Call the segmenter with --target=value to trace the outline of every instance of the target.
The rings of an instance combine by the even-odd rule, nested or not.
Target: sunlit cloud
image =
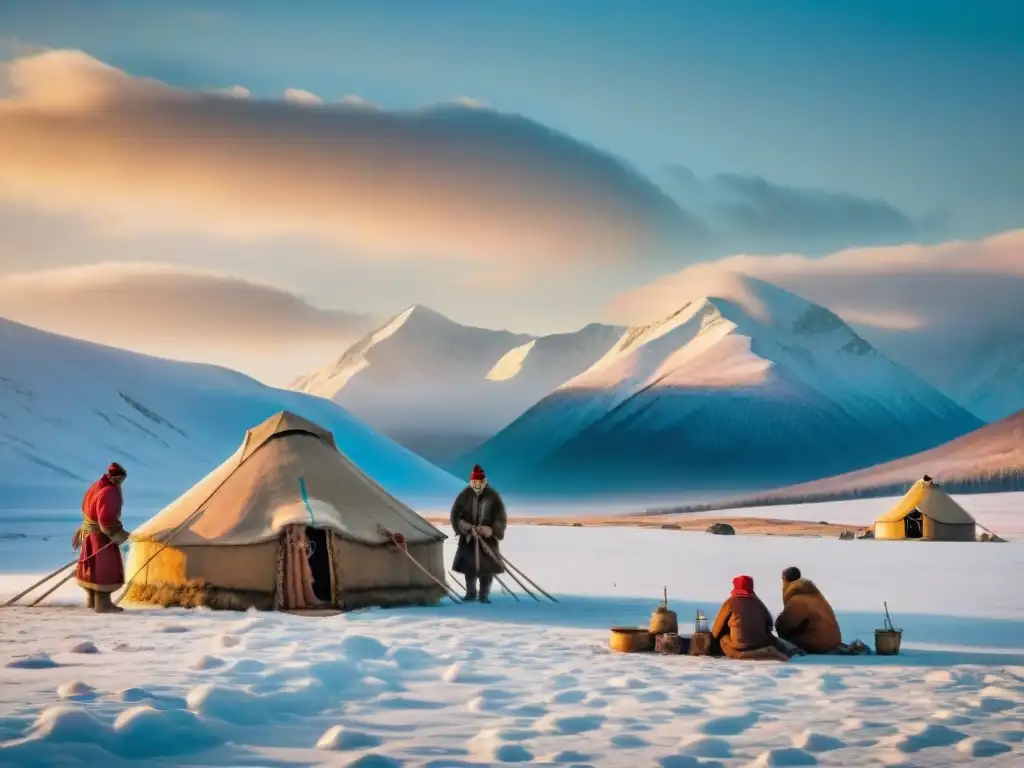
[[[337,353],[371,327],[374,319],[360,314],[316,308],[297,295],[265,283],[245,280],[218,272],[147,263],[100,263],[85,266],[44,270],[0,276],[0,316],[52,332],[147,353],[180,356],[204,362],[220,362],[232,354],[237,362],[249,358],[289,356],[306,349],[315,350],[313,357]]]
[[[60,50],[17,59],[6,67],[14,95],[0,101],[0,200],[47,210],[84,213],[118,233],[187,232],[239,239],[294,235],[315,237],[365,255],[485,261],[512,259],[551,266],[602,261],[613,263],[678,253],[704,236],[700,220],[689,215],[657,187],[616,158],[520,116],[455,104],[401,112],[367,108],[363,103],[313,104],[306,94],[295,101],[240,98],[235,94],[186,92],[109,66],[81,52]]]

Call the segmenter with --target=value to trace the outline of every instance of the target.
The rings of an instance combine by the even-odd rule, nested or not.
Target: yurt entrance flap
[[[277,587],[275,591],[275,607],[279,609],[296,610],[330,607],[334,604],[333,596],[335,592],[333,566],[330,547],[330,532],[299,524],[285,526],[280,536],[280,543]]]
[[[343,609],[370,606],[432,604],[442,599],[445,576],[442,547],[447,536],[377,484],[337,449],[331,432],[293,413],[281,412],[249,431],[234,454],[184,495],[134,531],[126,571],[133,580],[128,596],[132,601],[174,605],[264,609],[328,605]],[[399,551],[386,532],[400,536],[407,546]]]

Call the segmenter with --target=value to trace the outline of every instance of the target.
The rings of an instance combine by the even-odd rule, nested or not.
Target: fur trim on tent
[[[274,595],[269,593],[243,590],[234,590],[207,586],[197,580],[180,585],[163,584],[159,585],[133,584],[124,599],[133,603],[157,605],[163,607],[178,607],[189,608],[204,607],[216,610],[246,611],[252,608],[259,610],[274,610]]]

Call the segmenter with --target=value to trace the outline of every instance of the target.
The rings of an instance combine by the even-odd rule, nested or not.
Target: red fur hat
[[[753,594],[754,590],[754,582],[753,578],[747,575],[741,575],[733,578],[733,594]]]
[[[486,475],[483,469],[480,465],[474,465],[470,477],[470,481],[481,481],[486,480]]]

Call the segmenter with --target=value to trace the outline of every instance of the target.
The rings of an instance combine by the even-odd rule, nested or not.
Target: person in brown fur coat
[[[724,655],[732,659],[789,661],[789,656],[777,647],[776,640],[772,634],[772,617],[766,606],[754,592],[753,577],[742,575],[733,579],[733,589],[729,597],[722,606],[711,630],[712,636],[718,643]]]
[[[830,604],[812,581],[803,577],[798,567],[789,567],[782,573],[783,597],[783,610],[775,622],[775,628],[780,638],[810,654],[826,654],[835,651],[842,641],[839,623]]]

